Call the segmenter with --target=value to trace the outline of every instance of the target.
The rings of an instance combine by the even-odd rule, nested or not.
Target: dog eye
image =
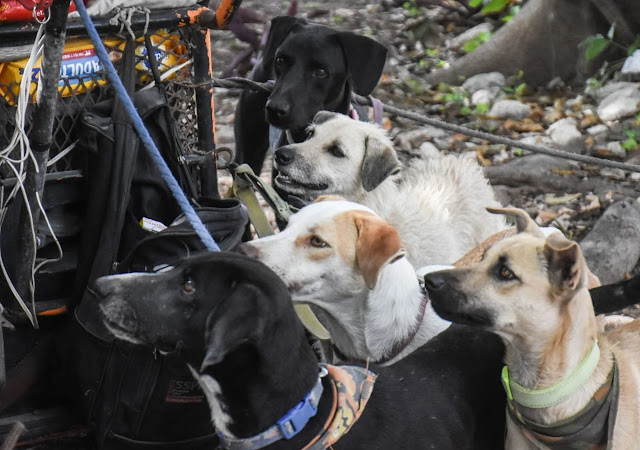
[[[327,71],[321,68],[318,68],[314,70],[312,76],[315,78],[326,78],[328,74]]]
[[[326,248],[330,246],[324,241],[320,238],[316,236],[312,236],[309,242],[312,247],[319,248]]]
[[[334,156],[339,158],[343,158],[346,156],[345,154],[339,146],[335,144],[333,144],[328,147],[327,146],[327,151]]]
[[[503,280],[511,280],[516,278],[514,274],[510,269],[503,265],[500,268],[498,273],[500,278]]]
[[[278,66],[284,66],[284,65],[286,62],[285,58],[282,57],[282,56],[275,58],[275,65]]]
[[[184,283],[183,288],[184,291],[189,294],[194,293],[196,290],[192,279],[191,278],[187,278]]]

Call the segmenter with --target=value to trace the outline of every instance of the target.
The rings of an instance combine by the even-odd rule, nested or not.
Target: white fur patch
[[[236,438],[229,430],[229,425],[233,422],[226,410],[226,406],[223,401],[221,388],[218,382],[212,377],[208,375],[200,375],[194,368],[189,365],[189,369],[194,377],[199,383],[209,405],[212,421],[217,431],[223,434],[223,436],[231,438]]]

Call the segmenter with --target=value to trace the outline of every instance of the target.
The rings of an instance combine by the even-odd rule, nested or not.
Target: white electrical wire
[[[5,164],[15,174],[16,184],[5,199],[4,186],[0,193],[0,229],[5,220],[9,204],[20,191],[23,199],[32,232],[32,237],[34,256],[37,249],[37,239],[33,215],[30,209],[26,190],[24,184],[26,173],[26,162],[30,158],[36,171],[39,171],[34,155],[30,147],[28,137],[25,129],[27,108],[32,96],[31,91],[31,84],[34,65],[42,55],[44,36],[44,23],[39,29],[21,80],[20,85],[15,117],[15,128],[8,146],[0,151],[0,165]],[[9,276],[0,252],[0,268],[14,297],[19,304],[34,327],[39,328],[35,309],[35,298],[31,298],[31,308],[29,308],[18,292]],[[58,258],[43,261],[36,265],[35,258],[32,262],[30,282],[31,291],[33,294],[35,287],[35,273],[46,263],[58,260],[62,257],[62,248],[54,232],[38,195],[36,195],[38,208],[56,245],[59,254]],[[37,97],[38,99],[42,83],[38,83]],[[41,64],[40,74],[42,75],[44,69]],[[10,155],[18,153],[14,158]],[[4,309],[0,303],[0,311]]]

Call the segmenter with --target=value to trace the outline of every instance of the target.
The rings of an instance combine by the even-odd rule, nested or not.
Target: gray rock
[[[487,22],[484,22],[476,26],[467,30],[453,39],[452,39],[450,44],[453,49],[457,49],[461,47],[468,41],[476,37],[482,33],[490,33],[493,29],[493,25]]]
[[[448,138],[448,134],[444,130],[430,126],[425,126],[423,127],[403,132],[397,135],[394,140],[399,147],[407,151],[419,147],[422,143],[431,139],[440,138]]]
[[[609,152],[616,158],[623,159],[626,157],[626,150],[622,147],[621,143],[616,141],[617,142],[611,142],[607,143],[606,147]]]
[[[609,130],[609,129],[606,125],[602,124],[598,124],[586,129],[587,133],[595,138],[599,136],[608,134]]]
[[[471,104],[475,106],[479,104],[491,104],[497,97],[500,93],[501,89],[496,86],[485,89],[480,89],[474,92],[471,96]]]
[[[589,267],[594,274],[598,276],[603,285],[613,283],[624,278],[626,273],[630,272],[637,263],[640,257],[640,204],[636,199],[628,198],[613,204],[607,209],[601,218],[597,221],[592,230],[582,241],[580,245]]]
[[[615,92],[626,88],[633,87],[640,88],[640,84],[631,82],[624,81],[612,82],[594,90],[587,88],[584,93],[591,95],[598,103],[611,94]]]
[[[622,181],[626,179],[626,174],[624,170],[617,168],[609,168],[608,167],[600,169],[600,175],[607,178],[614,180]]]
[[[640,172],[631,172],[629,176],[629,180],[631,181],[638,182],[640,181]]]
[[[541,135],[531,135],[523,137],[518,140],[526,144],[534,145],[553,146],[553,140],[549,136]]]
[[[600,118],[604,121],[616,120],[628,116],[635,114],[640,110],[640,91],[637,87],[633,86],[614,91],[601,101],[597,109],[597,112]]]
[[[433,141],[434,145],[440,150],[450,150],[451,148],[451,144],[452,144],[451,140],[448,136],[447,138],[435,138]]]
[[[440,156],[440,152],[436,146],[430,142],[423,142],[417,149],[418,156],[423,159],[426,159]]]
[[[521,120],[528,116],[532,112],[529,106],[515,100],[500,100],[494,104],[489,112],[489,116],[497,117],[506,119],[509,118],[515,120]]]
[[[553,141],[559,148],[576,153],[580,153],[584,148],[584,140],[582,135],[578,129],[576,120],[573,118],[565,118],[557,121],[548,128],[547,133]]]
[[[462,86],[470,95],[482,89],[487,89],[493,87],[502,88],[506,83],[504,75],[498,72],[492,72],[490,73],[477,74],[467,79],[462,85]]]

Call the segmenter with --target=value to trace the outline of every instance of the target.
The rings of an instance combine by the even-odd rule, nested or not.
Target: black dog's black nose
[[[283,102],[282,103],[271,100],[268,100],[265,107],[269,115],[281,119],[285,117],[289,114],[290,109],[288,104]]]
[[[442,289],[445,285],[445,280],[441,276],[436,273],[430,273],[425,276],[425,285],[428,291],[434,291]]]
[[[241,243],[237,248],[237,249],[240,253],[255,259],[259,258],[260,254],[260,252],[258,248],[252,245],[245,243]]]
[[[291,147],[287,146],[283,146],[276,150],[275,154],[275,158],[276,162],[279,166],[285,166],[291,163],[294,159],[295,155],[295,151]]]

